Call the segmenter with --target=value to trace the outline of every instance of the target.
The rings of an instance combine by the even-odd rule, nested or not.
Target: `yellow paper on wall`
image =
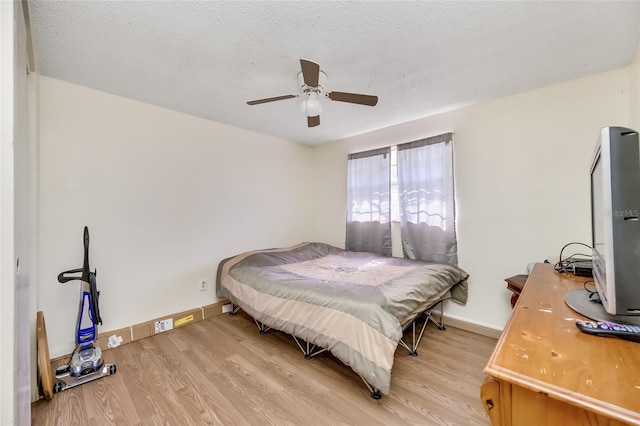
[[[194,320],[194,316],[193,315],[189,315],[189,316],[184,317],[176,320],[174,324],[177,327]]]

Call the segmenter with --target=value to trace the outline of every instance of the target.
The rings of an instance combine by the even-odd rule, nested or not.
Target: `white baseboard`
[[[497,339],[501,336],[503,330],[501,329],[495,328],[488,325],[475,322],[462,318],[456,316],[450,315],[445,312],[444,317],[445,326],[450,326],[485,336]],[[433,312],[434,316],[438,317],[437,313]]]

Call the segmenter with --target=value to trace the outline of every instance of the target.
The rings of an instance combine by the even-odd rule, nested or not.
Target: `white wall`
[[[90,231],[90,266],[97,269],[97,283],[101,292],[100,307],[104,323],[100,330],[107,331],[215,302],[215,275],[219,260],[246,250],[290,245],[308,240],[311,218],[312,148],[141,103],[41,76],[40,87],[40,180],[40,233],[38,306],[45,314],[52,358],[72,350],[80,286],[78,281],[60,285],[55,277],[62,271],[81,267],[83,258],[82,231],[86,224]],[[198,291],[198,283],[204,279],[210,285],[205,292]]]
[[[313,238],[342,247],[345,239],[346,161],[349,153],[405,142],[450,131],[454,131],[454,146],[459,254],[459,265],[470,274],[470,295],[467,305],[447,304],[446,311],[450,316],[495,329],[501,329],[510,315],[509,297],[504,278],[526,272],[527,263],[558,255],[563,244],[574,241],[590,242],[589,185],[589,161],[601,127],[612,125],[629,125],[629,67],[588,77],[383,129],[314,148],[314,209]]]
[[[639,48],[632,62],[629,67],[630,71],[630,102],[629,115],[630,127],[635,130],[640,131],[640,48]]]

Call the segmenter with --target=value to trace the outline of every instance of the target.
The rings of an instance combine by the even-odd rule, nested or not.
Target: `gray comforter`
[[[391,370],[396,347],[402,336],[402,324],[450,291],[453,299],[462,303],[466,302],[468,273],[455,266],[387,257],[366,253],[345,251],[329,245],[318,243],[305,243],[291,248],[249,252],[227,259],[220,263],[217,284],[218,296],[229,299],[259,321],[272,328],[283,331],[328,350],[372,385],[386,395],[389,391]]]

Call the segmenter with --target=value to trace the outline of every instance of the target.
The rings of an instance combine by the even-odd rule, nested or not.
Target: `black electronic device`
[[[587,261],[579,261],[572,264],[571,267],[573,274],[577,276],[588,277],[593,277],[593,264],[591,260]]]
[[[576,323],[577,328],[584,333],[606,337],[615,337],[635,342],[640,343],[640,327],[638,326],[607,322],[579,321],[579,319]]]

